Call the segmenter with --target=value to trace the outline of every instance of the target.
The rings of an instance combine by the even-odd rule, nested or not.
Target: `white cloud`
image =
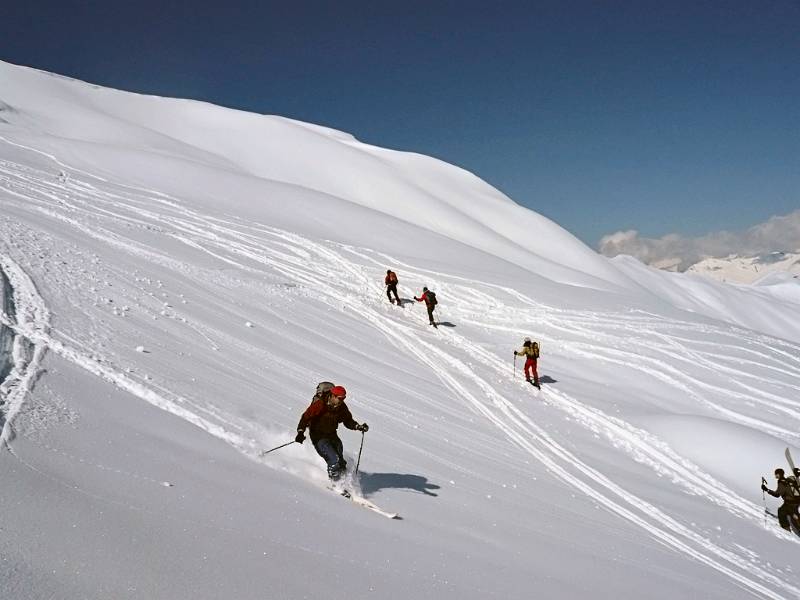
[[[631,255],[648,264],[661,267],[673,266],[682,271],[698,261],[710,257],[724,257],[734,254],[744,256],[751,256],[776,251],[800,251],[800,209],[784,216],[775,216],[742,232],[731,232],[723,231],[710,233],[701,237],[689,238],[676,234],[669,234],[657,239],[641,237],[636,230],[621,231],[604,236],[599,243],[599,251],[606,256],[615,256],[619,254]]]

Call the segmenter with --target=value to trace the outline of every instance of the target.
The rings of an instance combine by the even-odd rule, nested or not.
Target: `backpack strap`
[[[797,499],[800,499],[800,485],[797,480],[795,476],[787,476],[786,480],[789,486],[793,496]]]

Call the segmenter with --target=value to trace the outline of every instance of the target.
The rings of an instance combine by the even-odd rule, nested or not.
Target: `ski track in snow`
[[[49,174],[8,161],[0,161],[0,185],[28,211],[35,211],[138,258],[183,272],[188,267],[167,255],[118,233],[123,225],[151,229],[235,267],[259,274],[269,270],[319,291],[319,301],[338,311],[351,311],[430,369],[477,414],[494,424],[515,446],[538,461],[556,477],[575,482],[588,498],[687,558],[701,562],[756,595],[768,598],[799,597],[800,589],[775,574],[753,552],[733,541],[713,541],[653,504],[629,492],[577,456],[536,423],[530,412],[557,410],[595,434],[602,434],[615,448],[662,474],[693,495],[705,495],[710,487],[720,492],[707,499],[734,515],[759,526],[764,508],[737,495],[651,434],[549,385],[540,393],[545,403],[522,408],[508,398],[531,393],[526,384],[510,379],[508,361],[451,329],[430,330],[421,311],[399,311],[385,303],[382,287],[374,274],[390,263],[403,271],[404,281],[425,282],[443,299],[448,318],[483,331],[518,337],[530,331],[542,331],[543,348],[640,371],[723,417],[796,442],[798,433],[712,402],[709,393],[723,393],[747,406],[771,407],[793,426],[800,420],[800,404],[737,376],[736,364],[758,367],[765,376],[758,381],[798,392],[800,388],[773,377],[800,375],[800,361],[795,345],[738,329],[680,322],[644,313],[607,313],[567,310],[544,305],[514,290],[405,265],[385,255],[329,242],[315,241],[265,225],[201,215],[160,192],[113,184],[88,173],[72,169],[51,157],[58,165],[82,176],[56,183]],[[2,266],[14,287],[18,318],[3,321],[16,332],[20,347],[16,383],[7,395],[9,408],[2,440],[10,442],[13,418],[19,411],[45,350],[51,351],[107,381],[206,430],[252,456],[257,451],[251,439],[236,432],[237,421],[173,393],[136,380],[51,335],[48,312],[31,281],[11,258],[2,256]],[[715,384],[696,380],[679,367],[688,364],[726,375]],[[461,357],[469,346],[469,357],[496,375],[490,380],[477,374]],[[714,344],[683,337],[679,333],[700,331],[717,336]],[[745,356],[736,356],[744,338],[754,349]]]

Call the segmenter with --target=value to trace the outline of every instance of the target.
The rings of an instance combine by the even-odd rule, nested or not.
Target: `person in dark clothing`
[[[431,325],[438,328],[434,320],[433,313],[438,302],[435,293],[430,291],[427,287],[423,287],[423,292],[420,298],[414,296],[414,299],[419,302],[425,302],[430,324]]]
[[[329,478],[334,481],[338,480],[346,470],[346,462],[343,456],[343,445],[337,434],[338,423],[343,423],[346,428],[364,432],[369,430],[367,423],[359,424],[354,420],[349,409],[345,403],[346,391],[343,386],[334,386],[328,390],[316,395],[298,423],[295,441],[302,444],[305,439],[305,430],[308,426],[311,441],[318,454],[326,461]]]
[[[398,279],[396,273],[390,270],[387,270],[385,280],[385,284],[387,287],[387,296],[391,304],[392,303],[396,302],[398,306],[402,306],[397,290]],[[392,299],[392,294],[394,294],[395,300]]]
[[[777,468],[774,473],[777,481],[777,486],[775,491],[770,490],[763,482],[760,489],[774,497],[783,499],[783,503],[778,509],[778,518],[781,527],[791,532],[790,521],[794,524],[796,529],[800,534],[800,514],[798,514],[798,507],[800,507],[800,491],[797,480],[793,477],[785,477],[783,469]]]

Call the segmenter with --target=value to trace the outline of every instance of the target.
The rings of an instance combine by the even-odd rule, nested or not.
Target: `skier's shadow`
[[[540,382],[543,383],[557,383],[557,380],[553,379],[553,378],[547,375],[544,375],[540,377]]]
[[[410,474],[388,473],[377,473],[361,472],[359,476],[359,482],[362,493],[365,497],[382,489],[391,488],[409,489],[430,496],[436,496],[438,495],[430,490],[439,490],[440,486],[428,482],[427,478],[422,476]]]
[[[448,321],[444,321],[446,322],[438,322],[437,324],[438,326],[451,327],[456,327],[456,325]]]
[[[413,304],[415,301],[413,299],[405,298],[399,298],[399,304],[401,307],[408,303],[409,303]]]

